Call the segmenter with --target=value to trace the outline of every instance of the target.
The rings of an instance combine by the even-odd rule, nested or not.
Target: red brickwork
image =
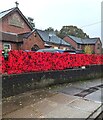
[[[32,30],[30,28],[22,18],[19,14],[20,13],[15,12],[9,16],[5,17],[4,18],[2,21],[2,31],[10,32],[19,34],[22,33],[29,32]],[[19,27],[15,25],[10,24],[9,21],[13,18],[13,14],[14,15],[18,17],[18,21],[20,21],[20,23],[24,26],[20,27]]]

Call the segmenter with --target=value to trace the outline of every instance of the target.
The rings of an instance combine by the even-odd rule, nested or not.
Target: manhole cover
[[[89,94],[98,90],[98,88],[92,87],[91,88],[84,90],[83,91],[79,93],[74,95],[75,96],[84,97]]]

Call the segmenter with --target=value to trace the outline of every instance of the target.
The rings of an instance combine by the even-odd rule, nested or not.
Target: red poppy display
[[[89,54],[77,54],[61,53],[57,53],[37,52],[25,52],[21,50],[20,51],[16,50],[13,50],[9,52],[9,55],[8,60],[5,60],[0,50],[0,73],[14,74],[18,74],[27,72],[44,71],[58,70],[62,70],[71,68],[84,66],[93,65],[102,65],[103,63],[103,55]]]

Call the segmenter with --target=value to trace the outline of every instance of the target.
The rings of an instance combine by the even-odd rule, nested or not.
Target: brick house
[[[87,48],[91,49],[92,53],[99,54],[101,54],[102,48],[102,44],[100,38],[87,38],[83,39],[69,35],[65,37],[64,36],[64,40],[69,43],[72,47],[73,49],[77,50],[81,50],[85,51],[86,47]]]
[[[71,45],[67,42],[60,38],[54,33],[56,32],[49,32],[42,30],[40,30],[36,29],[35,32],[35,34],[39,36],[42,40],[44,43],[45,48],[54,48],[59,49],[57,48],[66,50],[68,49],[71,49]]]
[[[44,44],[42,40],[40,39],[36,39],[35,36],[34,31],[31,25],[26,18],[19,9],[20,8],[16,7],[2,12],[0,14],[0,45],[3,50],[5,47],[11,50],[11,49],[14,50],[22,50],[20,49],[27,50],[25,49],[31,50],[33,46],[37,48],[35,49],[44,48]]]
[[[33,28],[26,18],[19,9],[18,7],[15,7],[8,10],[6,10],[0,13],[0,47],[1,49],[8,48],[10,50],[32,50],[37,51],[35,50],[41,49],[47,47],[57,47],[57,48],[61,47],[63,49],[69,49],[70,45],[62,39],[59,38],[55,36],[50,38],[53,40],[48,39],[51,37],[45,32],[46,31],[40,32],[42,30],[38,30],[34,29]],[[44,33],[42,37],[41,33]]]

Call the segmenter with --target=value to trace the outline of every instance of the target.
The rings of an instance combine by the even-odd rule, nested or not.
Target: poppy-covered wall
[[[8,58],[4,59],[4,58],[1,53],[0,56],[0,73],[2,73],[2,79],[3,93],[3,97],[6,97],[30,90],[37,88],[43,87],[54,84],[68,82],[77,80],[94,78],[103,76],[103,55],[99,55],[79,54],[59,53],[32,52],[16,51],[18,50],[14,51],[10,51],[9,54]]]
[[[18,74],[31,72],[42,71],[60,70],[63,70],[73,68],[84,66],[97,65],[103,65],[103,55],[87,54],[78,54],[60,53],[56,53],[38,52],[25,52],[21,50],[19,51],[15,50],[17,51],[12,50],[14,51],[10,51],[8,55],[9,55],[7,59],[5,60],[3,56],[0,56],[0,59],[2,59],[2,66],[0,64],[0,66],[2,69],[1,73],[14,74]]]

